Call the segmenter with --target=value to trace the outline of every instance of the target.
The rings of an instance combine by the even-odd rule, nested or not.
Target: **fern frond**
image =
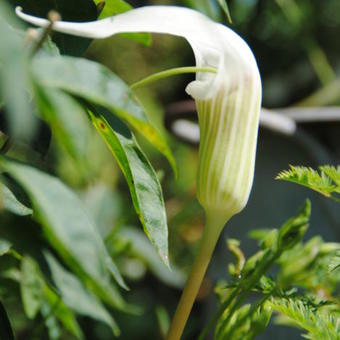
[[[328,176],[336,185],[337,186],[335,192],[340,193],[340,166],[334,167],[336,166],[332,166],[327,165],[323,166],[320,166],[320,170]]]
[[[340,166],[335,167],[327,165],[319,167],[321,173],[309,167],[298,166],[294,166],[290,165],[290,169],[282,171],[277,175],[276,179],[283,180],[291,182],[307,187],[312,190],[316,191],[325,196],[333,199],[338,202],[340,202],[340,198],[331,194],[336,193],[340,193]]]
[[[335,315],[337,314],[332,314],[326,309],[316,307],[308,302],[291,298],[272,297],[269,301],[272,308],[286,317],[290,325],[294,324],[297,327],[308,332],[304,335],[307,339],[316,340],[324,339],[325,340],[339,340],[340,328],[340,318]]]
[[[337,251],[334,256],[331,260],[329,264],[329,266],[328,268],[330,272],[332,272],[336,270],[340,269],[340,251]]]

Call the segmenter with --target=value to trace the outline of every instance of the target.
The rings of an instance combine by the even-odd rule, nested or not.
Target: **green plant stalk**
[[[237,296],[241,288],[238,285],[233,291],[225,301],[218,311],[210,320],[206,326],[205,326],[200,335],[198,339],[199,340],[204,340],[211,329],[216,323],[217,321],[221,316],[224,310],[229,307],[229,306],[234,300]]]
[[[193,305],[202,282],[211,258],[220,234],[225,224],[225,218],[219,218],[219,215],[209,214],[206,218],[206,224],[201,241],[200,246],[193,265],[188,279],[186,283],[181,297],[175,313],[171,323],[169,331],[166,340],[180,340]]]
[[[273,253],[272,257],[267,261],[263,261],[258,265],[258,269],[249,279],[244,286],[242,291],[237,300],[232,306],[230,309],[229,314],[225,320],[223,322],[221,329],[223,329],[229,322],[232,316],[236,310],[245,299],[246,298],[248,294],[254,286],[266,272],[275,261],[280,257],[281,253],[281,251],[276,251],[278,252]],[[222,314],[225,309],[225,306],[223,305],[220,307],[224,307],[219,310],[219,316],[220,318]]]
[[[159,80],[165,78],[172,76],[191,73],[201,72],[205,72],[216,73],[217,71],[215,68],[211,67],[201,67],[189,66],[187,67],[181,67],[170,69],[156,73],[153,74],[136,82],[131,85],[130,84],[130,88],[134,90],[140,87],[142,87]]]
[[[249,279],[244,286],[238,285],[226,300],[227,301],[223,302],[218,311],[205,327],[199,336],[198,340],[203,340],[206,336],[209,331],[214,325],[217,321],[222,315],[225,310],[231,305],[235,298],[238,298],[236,302],[232,305],[230,309],[229,314],[225,321],[223,327],[227,325],[237,307],[244,301],[248,294],[261,277],[263,275],[264,275],[269,268],[281,255],[281,251],[276,251],[268,261],[262,262],[258,265],[258,269]],[[243,290],[241,293],[241,288]]]
[[[241,318],[232,326],[227,334],[227,338],[233,339],[233,333],[237,327],[240,327],[240,325],[244,324],[248,318],[253,316],[257,309],[261,306],[271,297],[272,293],[273,292],[271,292],[267,294],[254,304],[252,306],[248,313],[247,313]],[[218,337],[218,336],[219,335],[215,336]]]

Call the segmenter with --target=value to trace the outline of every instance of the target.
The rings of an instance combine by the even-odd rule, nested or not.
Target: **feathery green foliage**
[[[340,198],[333,194],[340,194],[340,166],[335,167],[335,166],[324,165],[319,167],[321,173],[309,167],[298,166],[294,166],[290,165],[290,169],[282,171],[277,175],[276,179],[283,180],[291,182],[307,187],[312,190],[316,191],[327,197],[331,198],[336,201],[340,203]]]
[[[280,229],[258,230],[251,231],[250,237],[257,239],[261,249],[246,260],[238,242],[234,239],[227,242],[228,248],[236,258],[236,264],[229,264],[230,282],[222,282],[217,285],[216,292],[221,302],[221,306],[218,312],[208,324],[201,334],[200,339],[204,339],[209,329],[217,322],[215,333],[215,339],[220,340],[253,339],[265,330],[274,311],[278,316],[274,319],[281,324],[297,327],[307,332],[303,336],[309,339],[339,339],[340,317],[340,308],[336,301],[336,290],[340,280],[339,270],[330,271],[331,258],[335,264],[338,259],[340,243],[325,243],[320,237],[315,237],[303,244],[302,239],[307,229],[311,208],[308,200],[299,213],[284,223]],[[251,304],[245,303],[250,295],[256,294],[256,301]],[[271,271],[274,264],[279,265],[279,270]]]
[[[269,302],[272,308],[281,314],[286,318],[278,318],[280,324],[288,324],[303,329],[309,333],[303,335],[306,339],[317,340],[323,339],[326,340],[335,340],[339,339],[340,329],[340,323],[339,310],[337,316],[331,314],[329,306],[322,306],[324,305],[317,306],[313,305],[307,301],[295,298],[286,298],[272,297]]]
[[[329,265],[328,267],[330,272],[337,271],[340,267],[340,250],[337,250],[334,255],[330,260]]]

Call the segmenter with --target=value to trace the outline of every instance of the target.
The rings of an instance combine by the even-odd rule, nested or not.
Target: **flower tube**
[[[168,339],[179,339],[183,330],[212,254],[221,231],[228,220],[243,209],[248,200],[253,180],[257,138],[261,100],[261,81],[257,65],[252,52],[243,39],[226,26],[214,22],[202,14],[187,8],[167,6],[141,7],[100,21],[84,23],[54,22],[53,29],[60,32],[91,38],[106,38],[118,33],[139,32],[148,32],[168,34],[184,37],[192,47],[196,61],[196,66],[201,68],[212,67],[216,69],[217,73],[196,72],[196,79],[187,85],[186,92],[195,99],[198,114],[200,129],[200,141],[197,180],[197,196],[206,213],[206,225],[200,247],[169,332]],[[49,25],[49,21],[22,13],[21,9],[17,8],[17,14],[23,19],[33,24],[44,27]]]

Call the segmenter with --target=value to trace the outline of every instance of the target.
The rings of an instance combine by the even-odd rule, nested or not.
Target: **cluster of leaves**
[[[285,325],[299,328],[305,332],[304,337],[311,339],[338,339],[340,322],[340,308],[337,294],[337,287],[340,281],[340,272],[334,268],[330,268],[329,263],[337,260],[340,247],[340,243],[326,243],[319,237],[315,237],[303,244],[302,239],[307,229],[310,212],[310,204],[307,200],[298,215],[290,219],[279,229],[255,230],[250,233],[250,237],[258,240],[261,250],[246,260],[237,240],[228,240],[228,247],[237,259],[237,263],[229,265],[229,273],[232,279],[230,283],[221,282],[216,288],[221,304],[219,311],[206,327],[201,336],[201,340],[217,320],[215,339],[252,339],[265,330],[274,312],[278,313],[275,319],[277,324]],[[249,296],[258,300],[253,303],[242,304]],[[270,270],[274,265],[279,266],[274,272]]]
[[[340,166],[335,167],[335,166],[324,165],[319,167],[320,173],[312,168],[299,166],[290,166],[291,169],[280,172],[276,178],[276,179],[283,180],[295,183],[306,187],[310,189],[318,192],[327,197],[331,198],[336,201],[340,202],[340,198],[335,194],[340,194]]]
[[[91,162],[86,156],[87,130],[82,128],[84,120],[90,122],[116,160],[128,184],[134,208],[145,232],[164,264],[168,265],[168,234],[166,216],[162,192],[158,178],[150,162],[138,144],[132,130],[136,130],[157,149],[165,155],[176,173],[175,161],[164,138],[149,121],[142,107],[124,81],[100,64],[80,57],[91,41],[68,39],[62,35],[55,35],[56,46],[46,35],[49,29],[41,30],[28,30],[15,18],[13,9],[1,1],[0,8],[0,80],[1,138],[3,142],[0,159],[1,181],[0,188],[3,225],[6,226],[6,211],[21,218],[18,223],[33,224],[32,228],[41,228],[42,237],[34,255],[13,236],[7,235],[5,230],[1,231],[1,256],[11,259],[9,268],[1,268],[1,277],[19,284],[25,313],[28,319],[42,318],[51,339],[59,338],[61,325],[78,339],[85,337],[74,314],[88,316],[106,323],[115,335],[119,335],[119,327],[103,303],[108,307],[127,313],[138,313],[139,309],[125,302],[118,288],[128,289],[112,256],[115,252],[106,245],[93,218],[75,191],[48,172],[48,164],[32,156],[35,151],[44,156],[50,144],[51,135],[73,161],[80,175],[84,175],[87,163]],[[77,20],[97,20],[99,10],[100,18],[129,10],[131,6],[123,1],[107,1],[104,7],[97,1],[88,0],[82,3],[80,12],[73,11],[74,2],[60,1],[58,9],[65,19],[76,12],[80,16]],[[45,15],[54,3],[29,1],[14,1],[15,5],[20,5],[30,13]],[[135,34],[128,37],[145,43],[150,38],[148,34]],[[17,151],[22,146],[30,151],[24,154]],[[78,55],[73,57],[60,54],[61,51]],[[159,266],[158,260],[153,260],[152,266]],[[126,235],[127,239],[131,242],[131,235]],[[6,320],[3,312],[0,319]],[[0,290],[0,298],[5,293]]]

